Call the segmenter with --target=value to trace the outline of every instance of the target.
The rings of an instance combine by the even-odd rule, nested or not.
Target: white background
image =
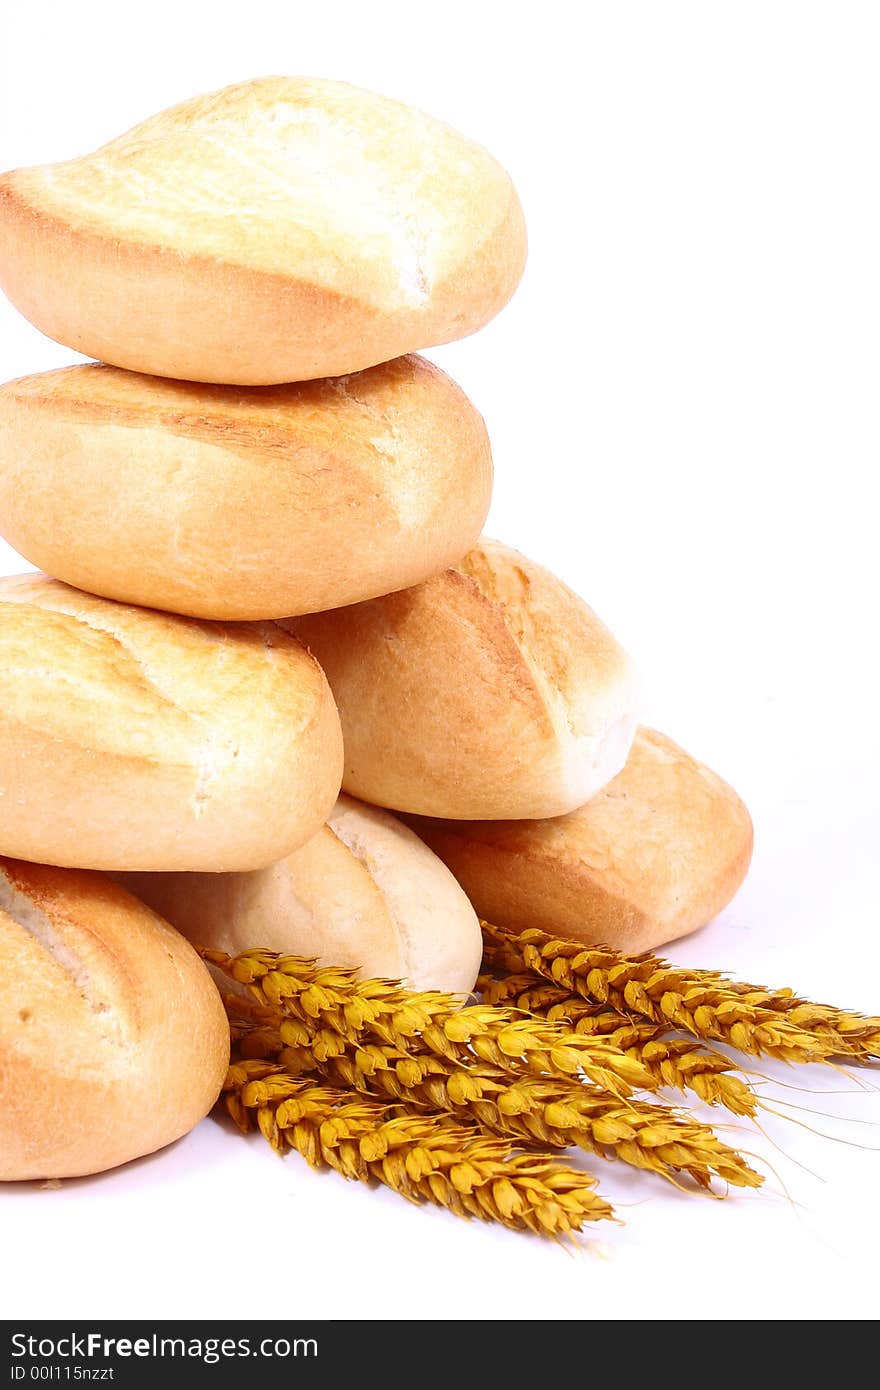
[[[342,77],[417,104],[485,143],[512,171],[527,212],[532,254],[514,303],[478,337],[430,354],[459,380],[488,418],[498,473],[489,531],[547,563],[585,595],[640,660],[651,695],[650,718],[731,779],[753,808],[758,842],[751,878],[724,917],[670,954],[866,1009],[880,1010],[877,483],[880,274],[878,7],[869,3],[449,3],[440,4],[214,0],[206,5],[4,0],[1,19],[0,168],[81,154],[167,104],[239,79],[276,72]],[[116,1173],[49,1191],[15,1185],[0,1192],[4,1316],[208,1316],[793,1318],[873,1316],[880,1229],[880,1097],[819,1068],[787,1080],[845,1094],[778,1094],[826,1113],[800,1119],[870,1150],[828,1141],[780,1120],[767,1126],[788,1162],[758,1133],[738,1138],[776,1163],[792,1200],[772,1175],[765,1193],[722,1202],[686,1197],[596,1161],[625,1221],[571,1255],[540,1241],[474,1225],[312,1172],[208,1121],[175,1148]],[[62,365],[74,356],[44,338],[0,302],[0,378]],[[22,563],[6,550],[0,564],[12,572]]]

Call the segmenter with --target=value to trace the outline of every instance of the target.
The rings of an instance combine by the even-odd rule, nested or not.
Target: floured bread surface
[[[478,537],[491,499],[492,461],[483,420],[454,382],[424,359],[412,355],[349,377],[277,387],[235,388],[184,383],[92,364],[28,377],[0,386],[0,531],[26,558],[64,581],[106,597],[214,620],[265,619],[335,607],[414,584],[457,560]]]
[[[481,932],[474,910],[450,871],[409,828],[388,813],[341,795],[327,822],[305,845],[275,865],[250,873],[132,873],[115,875],[126,887],[170,921],[193,942],[234,954],[257,947],[317,959],[321,965],[355,967],[362,978],[402,979],[412,989],[433,989],[467,996],[475,983],[482,952]]]
[[[631,953],[653,949],[705,925],[725,907],[743,881],[751,859],[753,832],[748,810],[735,791],[716,774],[662,734],[643,727],[637,733],[626,767],[598,795],[569,815],[538,821],[448,821],[412,818],[414,828],[451,869],[483,917],[511,930],[537,929],[590,944],[605,943]]]
[[[146,907],[101,875],[2,859],[0,867],[0,1180],[66,1177],[97,1172],[151,1152],[185,1134],[210,1109],[220,1089],[229,1057],[229,1033],[224,1009],[208,973],[188,943]]]
[[[307,839],[324,820],[338,792],[342,752],[338,718],[323,674],[314,659],[273,625],[209,625],[97,598],[33,573],[0,580],[0,851],[22,858],[89,868],[213,869],[256,866],[271,862]]]
[[[344,787],[351,794],[393,809],[434,816],[474,819],[541,817],[571,811],[608,782],[623,767],[635,729],[637,682],[630,660],[593,611],[551,574],[509,548],[484,539],[457,565],[411,590],[282,624],[301,637],[322,663],[337,701],[344,730],[346,760]]]
[[[110,227],[121,240],[212,258],[231,258],[248,269],[279,275],[291,273],[341,295],[365,298],[378,310],[418,307],[469,258],[484,230],[475,222],[478,211],[492,227],[505,218],[513,195],[509,178],[487,152],[442,123],[410,107],[337,81],[272,78],[247,82],[185,102],[151,118],[85,158],[20,172],[20,185],[33,190],[33,202],[99,233]]]
[[[389,813],[344,795],[339,798],[328,822],[330,830],[366,870],[380,891],[398,936],[404,967],[401,975],[411,989],[448,991],[464,995],[473,989],[482,956],[482,940],[479,924],[471,904],[448,869],[439,860],[408,827]]]
[[[406,966],[401,939],[379,888],[370,874],[326,824],[302,846],[278,863],[255,871],[228,873],[122,873],[113,877],[166,918],[192,942],[234,954],[257,947],[317,959],[321,964],[357,967],[364,976],[403,978]]]
[[[8,294],[43,331],[108,362],[158,374],[243,383],[294,380],[351,372],[409,351],[465,336],[489,320],[507,301],[520,278],[525,258],[525,232],[520,206],[508,175],[486,151],[437,120],[393,100],[338,82],[306,78],[265,78],[198,97],[155,116],[91,154],[69,162],[13,172],[0,181],[0,274]],[[73,279],[62,304],[37,283],[41,269],[52,273],[51,256],[66,243]],[[18,247],[14,238],[27,228],[31,248]],[[130,300],[127,326],[121,297],[127,285]]]

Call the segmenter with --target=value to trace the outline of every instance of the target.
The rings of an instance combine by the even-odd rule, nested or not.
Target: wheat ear
[[[308,1047],[283,1049],[278,1059],[293,1071],[317,1068],[331,1083],[399,1100],[408,1105],[449,1112],[508,1138],[554,1148],[576,1147],[606,1159],[618,1159],[678,1184],[684,1173],[700,1187],[709,1188],[715,1176],[735,1186],[754,1187],[763,1181],[737,1152],[718,1139],[711,1129],[667,1107],[631,1099],[625,1101],[574,1080],[528,1076],[513,1078],[491,1065],[473,1062],[467,1066],[451,1064],[436,1056],[404,1057],[391,1048],[376,1046],[318,1059]]]
[[[247,951],[235,957],[216,951],[203,951],[204,957],[238,983],[246,985],[255,1001],[286,1015],[355,1043],[371,1037],[414,1056],[429,1052],[454,1063],[476,1058],[512,1074],[582,1076],[618,1096],[655,1085],[649,1069],[604,1038],[576,1034],[562,1025],[483,1005],[461,1006],[457,997],[432,992],[414,993],[386,980],[357,981],[355,972],[338,968],[319,968],[310,960],[263,951]]]
[[[414,1055],[384,1043],[353,1043],[332,1030],[310,1028],[301,1020],[280,1015],[232,995],[226,1001],[240,1055],[274,1063],[300,1076],[318,1073],[331,1084],[384,1097],[427,1111],[448,1111],[505,1137],[556,1148],[575,1146],[608,1159],[616,1158],[677,1183],[685,1173],[700,1187],[709,1187],[715,1175],[736,1186],[757,1186],[761,1180],[736,1151],[721,1142],[710,1128],[668,1107],[632,1099],[625,1101],[570,1077],[539,1077],[527,1074],[517,1077],[472,1057],[463,1065],[432,1054]]]
[[[692,1092],[707,1104],[722,1105],[735,1114],[753,1118],[760,1107],[759,1097],[745,1078],[737,1074],[735,1063],[725,1054],[707,1047],[700,1040],[673,1036],[670,1025],[624,1015],[605,1004],[591,1002],[556,985],[526,973],[495,978],[484,974],[477,982],[485,1003],[511,1005],[592,1036],[603,1036],[650,1072],[655,1088],[666,1087]]]
[[[864,1059],[880,1056],[880,1019],[795,1000],[795,996],[731,982],[715,972],[678,968],[651,954],[628,958],[604,946],[586,947],[578,943],[555,939],[533,929],[517,935],[483,922],[485,964],[491,969],[501,968],[517,974],[527,972],[591,1001],[708,1039],[725,1042],[753,1057],[765,1054],[796,1062],[822,1061],[835,1056]]]
[[[516,1152],[517,1144],[458,1125],[444,1115],[419,1115],[403,1111],[399,1106],[290,1076],[277,1066],[257,1061],[237,1061],[230,1067],[224,1088],[227,1110],[245,1133],[254,1123],[276,1151],[296,1150],[314,1167],[331,1167],[348,1179],[380,1182],[414,1203],[431,1202],[467,1219],[473,1217],[556,1238],[582,1230],[585,1223],[613,1217],[612,1207],[594,1191],[595,1181],[589,1174],[559,1164],[548,1156]]]

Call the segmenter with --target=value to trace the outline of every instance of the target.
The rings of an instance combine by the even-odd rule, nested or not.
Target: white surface
[[[548,563],[589,599],[640,660],[652,697],[651,718],[734,781],[754,811],[758,844],[750,880],[724,918],[670,954],[867,1009],[880,1009],[878,922],[877,401],[880,274],[878,11],[872,4],[545,4],[277,3],[150,4],[137,18],[118,4],[4,0],[0,35],[6,70],[0,98],[0,168],[80,154],[173,100],[252,75],[303,72],[348,79],[417,103],[486,143],[515,174],[530,225],[531,262],[514,304],[480,336],[431,355],[458,378],[487,416],[498,468],[490,532]],[[686,1197],[596,1161],[627,1225],[596,1230],[599,1246],[574,1254],[365,1191],[233,1137],[212,1119],[172,1150],[112,1175],[50,1191],[9,1186],[0,1193],[3,1315],[690,1318],[873,1316],[880,1226],[880,1100],[832,1073],[788,1080],[849,1093],[787,1098],[860,1124],[803,1114],[803,1121],[874,1151],[834,1143],[774,1120],[771,1133],[791,1164],[755,1133],[741,1142],[777,1162],[794,1203],[770,1192],[722,1203]],[[63,365],[73,355],[44,339],[0,302],[0,377]]]

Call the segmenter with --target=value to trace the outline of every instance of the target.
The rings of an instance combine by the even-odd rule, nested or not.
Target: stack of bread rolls
[[[456,383],[415,352],[475,332],[503,307],[517,286],[527,253],[522,211],[509,176],[484,150],[422,113],[342,83],[273,78],[238,85],[166,111],[85,158],[0,177],[0,285],[42,332],[97,360],[0,386],[0,532],[40,571],[0,580],[0,1179],[62,1177],[117,1165],[178,1138],[212,1107],[229,1057],[225,1013],[211,977],[188,942],[233,951],[259,945],[467,996],[482,958],[478,916],[632,949],[652,946],[703,924],[729,900],[749,864],[751,822],[732,789],[662,736],[638,727],[638,683],[629,657],[586,604],[543,568],[481,535],[491,496],[492,462],[484,421]]]

